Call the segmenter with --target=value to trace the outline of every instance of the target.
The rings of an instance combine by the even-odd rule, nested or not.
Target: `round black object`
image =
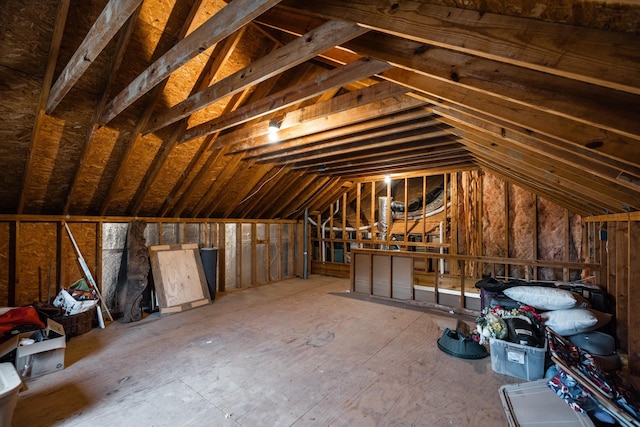
[[[452,356],[467,359],[480,359],[488,356],[489,354],[485,347],[472,339],[457,331],[453,331],[446,327],[442,336],[437,342],[438,348],[442,351]]]

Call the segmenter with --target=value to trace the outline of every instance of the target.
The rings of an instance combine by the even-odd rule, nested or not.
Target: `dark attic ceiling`
[[[299,218],[305,209],[320,209],[360,181],[477,169],[486,170],[584,216],[640,210],[640,3],[636,1],[524,0],[397,0],[286,0],[179,0],[3,0],[0,15],[0,214],[182,217],[187,218]],[[271,140],[269,123],[278,123],[277,141]]]

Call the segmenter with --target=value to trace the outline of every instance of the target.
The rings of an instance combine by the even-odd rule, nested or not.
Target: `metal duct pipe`
[[[303,249],[303,279],[308,279],[308,240],[309,226],[308,228],[309,219],[308,208],[306,208],[304,212],[304,225],[303,244],[304,248]]]
[[[379,219],[378,224],[380,232],[380,239],[386,241],[387,239],[387,234],[391,228],[391,223],[392,219],[388,216],[388,205],[392,199],[391,197],[379,197]],[[390,247],[385,243],[381,245],[381,249],[387,250]]]

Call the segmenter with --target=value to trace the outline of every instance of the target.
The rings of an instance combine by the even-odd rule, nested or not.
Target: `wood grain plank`
[[[416,41],[511,64],[631,93],[640,94],[640,86],[628,77],[637,74],[637,65],[640,61],[640,41],[635,34],[601,30],[509,16],[431,4],[417,0],[402,0],[381,4],[375,0],[362,0],[345,2],[338,0],[323,0],[311,2],[293,0],[286,2],[289,6],[312,12],[328,18],[338,18],[352,21],[376,31],[399,35]]]
[[[345,23],[337,21],[330,21],[300,37],[270,54],[256,61],[206,89],[190,97],[154,118],[145,132],[151,132],[175,122],[219,100],[252,86],[304,62],[333,47],[360,35],[367,31],[354,24]]]
[[[80,78],[129,18],[138,8],[143,0],[110,0],[91,28],[89,32],[63,70],[51,90],[46,106],[46,113],[51,114],[56,107],[73,86]]]
[[[173,72],[190,60],[216,43],[224,39],[276,4],[282,0],[237,0],[226,6],[183,39],[176,44],[142,73],[138,76],[108,104],[100,120],[101,125],[106,124],[135,101],[168,77]]]

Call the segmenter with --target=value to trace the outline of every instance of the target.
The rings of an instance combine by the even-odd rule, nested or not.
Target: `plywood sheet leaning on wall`
[[[210,297],[198,246],[197,244],[178,244],[174,245],[166,245],[150,246],[149,249],[152,272],[161,314],[167,314],[186,310],[210,303]]]

